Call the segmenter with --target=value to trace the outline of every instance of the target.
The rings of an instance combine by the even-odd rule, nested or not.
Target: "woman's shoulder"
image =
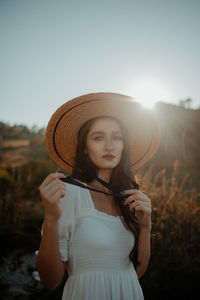
[[[82,191],[86,189],[84,189],[79,186],[68,183],[65,182],[66,188],[66,192],[64,197],[62,198],[61,199],[61,206],[64,210],[65,209],[75,210],[82,207],[84,201],[85,195],[86,197],[85,192]],[[86,185],[86,183],[79,181],[82,184]]]
[[[66,191],[68,191],[70,193],[76,194],[80,193],[80,190],[81,192],[83,188],[82,187],[83,185],[86,186],[88,185],[82,181],[81,181],[77,179],[75,179],[75,184],[65,182],[66,187]],[[76,183],[77,181],[77,185]]]

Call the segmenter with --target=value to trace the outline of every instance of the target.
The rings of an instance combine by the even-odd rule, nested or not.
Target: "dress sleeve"
[[[62,261],[67,261],[68,259],[68,253],[69,255],[68,246],[69,242],[74,230],[75,222],[76,216],[75,218],[76,212],[76,198],[73,192],[71,185],[66,183],[66,193],[64,197],[60,199],[61,216],[58,223],[59,244],[59,249]]]

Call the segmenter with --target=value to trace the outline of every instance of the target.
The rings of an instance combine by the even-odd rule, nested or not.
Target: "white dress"
[[[129,259],[129,254],[134,244],[134,237],[132,233],[126,229],[120,216],[113,216],[95,209],[93,201],[89,190],[66,183],[66,193],[60,202],[62,213],[59,223],[59,246],[61,257],[63,261],[68,261],[69,271],[69,276],[65,284],[62,297],[62,300],[144,300],[143,293],[136,273],[132,263]]]

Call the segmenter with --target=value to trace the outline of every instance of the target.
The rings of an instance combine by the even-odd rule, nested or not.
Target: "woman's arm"
[[[138,264],[136,268],[136,272],[139,279],[143,274],[144,274],[147,268],[149,262],[150,256],[150,239],[151,231],[150,227],[141,227],[139,232],[138,245],[138,256],[137,258]]]
[[[124,195],[129,195],[125,201],[126,202],[124,203],[129,205],[129,209],[135,211],[135,216],[136,216],[139,227],[138,248],[138,256],[137,258],[138,264],[136,268],[136,272],[139,278],[145,273],[150,257],[150,247],[151,225],[151,202],[149,198],[143,193],[140,191],[133,189],[130,190],[126,190],[123,194]]]
[[[45,286],[50,289],[54,289],[58,286],[62,279],[64,275],[65,265],[63,261],[61,260],[58,243],[58,222],[54,221],[49,221],[44,220],[43,225],[42,239],[40,245],[39,251],[37,257],[37,268],[41,279]]]
[[[47,177],[41,185],[39,189],[45,212],[44,222],[43,223],[42,238],[39,250],[37,257],[37,266],[40,277],[43,283],[50,289],[54,289],[58,286],[62,279],[64,274],[65,267],[65,263],[61,259],[59,248],[58,229],[58,221],[61,216],[60,202],[60,198],[64,196],[66,192],[66,188],[64,183],[58,179],[66,176],[61,173],[54,173],[47,176]]]

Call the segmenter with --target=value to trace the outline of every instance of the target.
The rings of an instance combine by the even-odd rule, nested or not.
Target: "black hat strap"
[[[125,190],[125,188],[116,186],[112,186],[112,185],[104,181],[98,177],[96,175],[95,179],[104,186],[110,191],[112,191],[109,193],[104,191],[89,187],[86,185],[82,183],[78,180],[68,175],[66,178],[60,178],[63,182],[67,182],[67,183],[75,185],[80,187],[86,189],[107,195],[119,197],[127,197],[119,193]],[[133,182],[135,186],[135,188],[139,189],[139,185]],[[57,172],[63,173],[65,173],[61,170],[60,170]]]

